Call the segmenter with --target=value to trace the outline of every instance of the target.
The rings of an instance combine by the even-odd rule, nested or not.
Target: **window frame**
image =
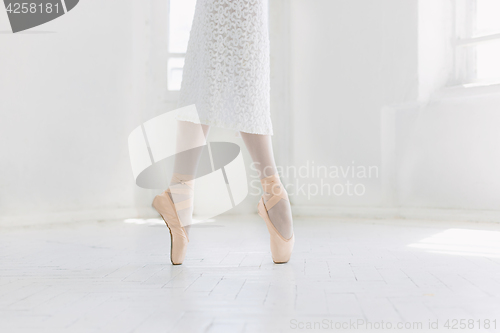
[[[470,46],[486,43],[493,41],[500,41],[500,32],[486,35],[474,36],[474,31],[476,16],[476,8],[477,0],[454,0],[454,36],[453,40],[454,56],[454,72],[452,85],[473,86],[482,86],[500,83],[500,77],[493,80],[482,80],[476,78],[476,74],[477,64],[475,50]]]
[[[170,80],[169,76],[170,72],[169,65],[170,60],[174,58],[178,58],[185,59],[186,53],[182,53],[170,52],[170,26],[171,28],[170,19],[170,14],[171,0],[166,0],[166,18],[167,16],[166,23],[166,63],[167,73],[166,77],[167,83],[166,96],[168,101],[174,101],[178,100],[180,90],[170,90],[169,88]]]

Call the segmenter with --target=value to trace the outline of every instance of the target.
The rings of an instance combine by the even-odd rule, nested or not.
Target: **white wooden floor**
[[[390,324],[393,332],[455,331],[468,332],[484,331],[488,324],[492,332],[500,331],[500,224],[455,223],[394,220],[295,219],[296,247],[289,264],[275,265],[271,260],[266,226],[258,216],[222,217],[211,223],[201,224],[192,229],[190,247],[183,266],[171,266],[169,259],[169,232],[160,220],[135,220],[24,228],[0,229],[0,332],[104,332],[108,333],[205,332],[250,332],[343,331],[381,331]],[[452,329],[454,325],[469,325],[463,330]],[[429,323],[440,328],[429,330]]]

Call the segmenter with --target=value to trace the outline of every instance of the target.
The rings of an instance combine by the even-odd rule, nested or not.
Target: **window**
[[[455,59],[455,83],[460,84],[477,84],[500,83],[500,0],[458,0],[454,2],[456,6],[455,11],[456,15],[455,28],[456,26]]]
[[[168,63],[167,67],[168,71],[167,77],[168,89],[170,91],[176,91],[180,90],[185,55],[189,38],[190,31],[195,9],[196,0],[168,0],[168,31],[167,35],[168,59]]]

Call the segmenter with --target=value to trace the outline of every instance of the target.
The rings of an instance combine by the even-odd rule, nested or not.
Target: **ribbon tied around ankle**
[[[269,177],[262,179],[261,182],[264,192],[274,195],[264,204],[268,211],[282,199],[289,201],[288,194],[280,180],[278,173]]]

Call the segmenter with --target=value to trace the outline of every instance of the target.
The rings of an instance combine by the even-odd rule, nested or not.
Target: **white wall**
[[[367,179],[324,179],[331,185],[348,181],[365,185],[366,192],[363,196],[295,194],[291,187],[291,198],[297,214],[328,214],[376,216],[411,215],[403,209],[413,209],[413,216],[430,217],[436,209],[494,211],[490,220],[497,219],[500,157],[497,150],[499,87],[471,90],[443,90],[449,71],[447,42],[449,26],[449,1],[411,0],[271,0],[272,106],[277,159],[281,166],[323,165],[329,167],[378,166],[380,176]],[[86,0],[63,17],[24,33],[10,34],[6,14],[0,10],[0,152],[0,217],[0,224],[59,222],[155,215],[149,204],[156,191],[136,187],[128,161],[127,136],[138,124],[176,107],[174,101],[165,99],[166,82],[164,1],[156,0],[150,2]],[[242,143],[232,132],[213,130],[211,139]],[[230,214],[255,212],[255,197],[250,197]],[[319,178],[300,178],[300,184],[319,184]],[[294,176],[285,180],[294,186]],[[471,213],[468,218],[475,219],[479,214]]]
[[[292,0],[291,5],[291,81],[290,85],[292,100],[291,115],[293,119],[293,163],[297,166],[311,164],[346,168],[353,165],[381,167],[380,120],[380,110],[385,105],[416,99],[418,93],[417,38],[417,3],[413,1],[385,0],[378,1],[356,0]],[[371,179],[325,179],[332,184],[349,180],[354,183],[361,183],[367,188],[363,196],[335,195],[319,195],[309,198],[303,194],[293,196],[293,203],[298,206],[381,206],[382,180],[373,176]],[[318,178],[300,180],[308,184],[320,183]]]
[[[165,112],[175,109],[175,100],[166,96],[166,1],[158,0],[143,2],[127,0],[95,1],[82,1],[71,11],[60,18],[24,32],[11,34],[6,11],[0,10],[0,149],[2,155],[0,162],[0,225],[13,225],[78,221],[92,219],[116,219],[157,216],[151,206],[152,198],[160,191],[142,189],[135,185],[130,165],[127,142],[129,133],[143,122]],[[234,132],[212,129],[211,140],[231,141],[243,145],[241,138],[235,138]],[[256,204],[255,198],[249,197],[245,202],[229,213],[254,213]],[[246,151],[244,157],[249,165],[250,160]]]
[[[0,83],[0,150],[2,154],[0,169],[0,212],[2,224],[69,221],[90,218],[112,218],[136,215],[142,209],[147,207],[145,199],[150,191],[135,188],[128,158],[127,135],[141,121],[151,117],[147,109],[141,109],[140,92],[140,77],[133,76],[141,71],[140,54],[134,54],[134,41],[140,40],[141,31],[134,30],[133,1],[104,1],[88,0],[81,2],[69,13],[51,22],[23,33],[11,34],[5,11],[0,11]]]
[[[419,108],[400,110],[396,115],[396,152],[398,205],[408,207],[485,210],[499,210],[500,184],[500,152],[499,148],[500,134],[498,127],[500,120],[500,86],[494,87],[469,89],[465,88],[451,89],[445,94],[441,94],[428,104]]]
[[[454,84],[453,75],[453,50],[451,41],[454,37],[453,24],[453,6],[451,1],[441,1],[419,0],[419,98],[415,107],[403,108],[395,106],[394,121],[395,137],[395,155],[394,159],[395,183],[394,204],[401,207],[415,207],[421,209],[439,209],[459,211],[453,218],[462,218],[462,215],[468,215],[467,219],[500,221],[500,206],[498,199],[500,192],[500,153],[497,147],[500,140],[500,133],[496,128],[500,118],[500,85],[485,87],[448,87]],[[463,213],[463,209],[472,211]]]
[[[290,88],[293,149],[291,153],[293,164],[300,166],[308,162],[329,166],[349,166],[353,160],[356,165],[376,165],[380,167],[380,178],[357,181],[367,186],[364,196],[315,195],[310,198],[304,194],[292,196],[295,212],[302,215],[329,215],[379,217],[403,216],[408,217],[500,221],[500,176],[499,172],[500,154],[497,149],[500,133],[496,128],[500,117],[500,87],[447,89],[452,69],[452,5],[451,1],[409,0],[402,1],[392,0],[375,1],[363,0],[292,0],[291,5],[290,36],[291,49],[290,62],[291,73]],[[319,178],[301,180],[307,184],[318,184]],[[343,183],[345,179],[331,180]]]

